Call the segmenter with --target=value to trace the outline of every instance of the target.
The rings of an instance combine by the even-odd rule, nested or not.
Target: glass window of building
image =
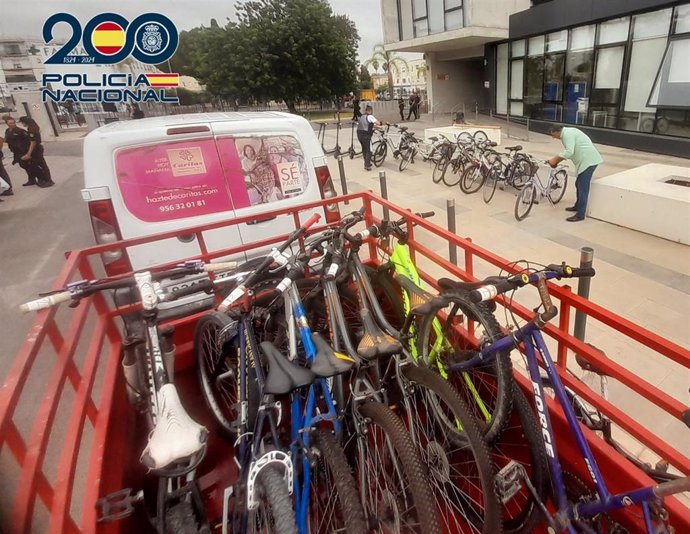
[[[650,98],[649,105],[663,107],[683,107],[687,108],[690,101],[690,60],[690,38],[670,40],[658,74],[655,81],[653,90]]]
[[[595,24],[571,29],[571,41],[570,50],[584,50],[593,48],[596,30]]]
[[[584,124],[586,120],[589,107],[589,99],[591,91],[591,84],[594,61],[594,51],[591,49],[569,50],[567,54],[565,69],[564,121],[573,124]]]
[[[497,67],[496,90],[496,113],[503,114],[507,113],[508,99],[508,77],[509,55],[509,43],[505,43],[497,46]]]
[[[633,42],[630,57],[630,64],[624,104],[619,123],[619,128],[652,133],[654,129],[656,109],[646,106],[648,98],[665,51],[671,20],[671,9],[634,16],[633,21]]]
[[[598,44],[601,45],[622,42],[627,40],[630,23],[630,17],[624,17],[603,22],[599,26],[599,35]]]
[[[460,8],[462,7],[462,0],[444,0],[445,8],[446,11],[453,9]]]
[[[511,43],[511,53],[513,58],[522,57],[525,55],[525,39],[520,39],[522,40],[515,41]]]
[[[520,100],[523,98],[524,68],[524,60],[514,60],[511,65],[510,98]]]
[[[544,55],[526,57],[525,64],[525,90],[523,98],[524,108],[525,114],[530,117],[537,118],[541,116],[540,113],[543,90]]]
[[[413,14],[415,19],[427,16],[427,9],[426,0],[412,0],[413,4]]]
[[[414,21],[414,37],[420,37],[425,36],[429,34],[428,21],[425,17],[424,19]]]
[[[462,9],[458,9],[451,11],[447,11],[445,14],[445,22],[447,31],[464,27],[463,26],[463,13]]]
[[[521,102],[511,102],[510,105],[510,115],[515,116],[523,116],[524,114],[523,103]]]
[[[563,31],[554,32],[547,35],[546,40],[546,52],[548,53],[562,51],[566,50],[568,43],[568,30],[561,30]]]
[[[529,43],[528,52],[529,56],[533,56],[542,55],[544,52],[544,35],[540,36],[529,38]]]
[[[445,29],[445,15],[442,3],[434,2],[430,2],[428,8],[428,17],[429,33],[434,34],[443,32]]]
[[[546,55],[544,63],[544,94],[543,99],[546,101],[561,101],[563,94],[563,81],[565,66],[565,53]]]
[[[686,4],[681,6],[676,7],[675,20],[675,27],[674,32],[675,34],[686,33],[690,32],[690,4]]]
[[[596,62],[594,84],[590,100],[589,123],[593,126],[612,128],[616,127],[620,94],[621,79],[625,47],[620,46],[598,49],[596,56]]]

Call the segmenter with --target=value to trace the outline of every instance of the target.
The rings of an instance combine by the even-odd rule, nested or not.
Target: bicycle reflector
[[[328,166],[326,165],[324,160],[324,164],[315,167],[317,178],[322,199],[329,199],[337,196],[330,173]],[[338,204],[334,203],[325,205],[326,223],[332,223],[338,221],[341,217]]]
[[[110,199],[102,199],[88,202],[89,213],[96,242],[99,244],[106,244],[115,242],[122,239],[121,233],[118,226],[116,217],[112,203]],[[101,254],[102,259],[107,274],[111,276],[132,271],[131,265],[126,253],[122,250],[113,250]]]

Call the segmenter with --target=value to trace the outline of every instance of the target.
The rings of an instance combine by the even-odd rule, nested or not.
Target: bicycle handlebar
[[[72,293],[69,291],[64,291],[50,295],[22,304],[19,307],[20,312],[24,313],[28,313],[33,311],[37,311],[55,306],[61,303],[66,302],[72,299]]]
[[[401,233],[400,227],[406,220],[405,215],[397,221],[383,220],[377,225],[373,225],[362,231],[355,234],[354,238],[360,241],[365,239],[368,237],[382,237],[394,233]],[[435,215],[435,211],[430,211],[428,212],[416,213],[415,215],[422,218],[429,218]]]
[[[573,268],[565,264],[559,265],[553,264],[548,266],[545,270],[532,273],[522,273],[508,277],[491,277],[482,281],[482,286],[469,292],[470,301],[476,303],[493,299],[502,294],[529,284],[533,284],[537,286],[542,304],[546,310],[537,316],[537,320],[543,324],[556,316],[557,310],[551,301],[546,281],[553,279],[587,277],[593,277],[597,272],[592,268]]]

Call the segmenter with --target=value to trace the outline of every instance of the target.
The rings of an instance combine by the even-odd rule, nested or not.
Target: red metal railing
[[[3,473],[5,482],[16,488],[12,499],[4,499],[9,524],[0,526],[8,534],[35,532],[74,533],[119,532],[118,524],[96,524],[95,499],[122,487],[128,470],[141,470],[125,428],[131,412],[125,397],[120,368],[121,337],[116,319],[124,310],[115,308],[102,294],[84,300],[74,312],[64,307],[39,312],[8,373],[0,395],[0,453],[4,453]],[[558,365],[564,370],[570,349],[584,356],[676,419],[686,406],[569,335],[569,320],[573,307],[685,367],[690,369],[690,352],[573,293],[566,287],[552,286],[552,294],[561,301],[559,326],[551,325],[544,331],[558,343]],[[295,226],[300,225],[300,212],[334,202],[363,202],[369,223],[384,206],[395,214],[410,216],[420,229],[447,240],[464,250],[465,270],[458,267],[414,240],[415,229],[410,225],[410,245],[426,281],[435,284],[424,268],[429,261],[443,268],[450,276],[471,281],[477,260],[511,271],[504,259],[400,208],[371,193],[360,193],[302,205],[292,212]],[[95,279],[101,253],[194,233],[204,260],[235,254],[284,241],[285,235],[224,250],[209,251],[203,234],[207,231],[248,222],[254,217],[247,217],[96,247],[70,253],[52,288],[57,289],[76,279]],[[686,473],[690,470],[690,460],[626,414],[563,372],[564,382],[642,443]],[[590,441],[605,472],[614,473],[612,490],[652,483],[601,440],[591,434]],[[667,499],[667,506],[679,532],[690,531],[687,509],[674,499]],[[176,339],[179,367],[190,364],[191,340],[188,328],[177,329],[188,337]],[[567,466],[579,472],[584,468],[575,463],[575,452],[565,443],[558,445]],[[513,303],[512,311],[523,318],[530,317],[530,310]],[[179,327],[193,325],[198,315],[173,321]],[[552,409],[555,426],[564,427],[561,411]],[[286,213],[277,210],[265,214],[269,217]],[[373,243],[370,250],[372,260],[377,258]]]

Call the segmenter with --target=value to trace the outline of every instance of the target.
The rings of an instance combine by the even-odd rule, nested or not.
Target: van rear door
[[[120,198],[112,200],[122,202],[124,209],[118,209],[118,221],[123,238],[132,238],[217,222],[235,217],[235,212],[213,136],[182,139],[166,137],[155,141],[119,149],[114,155],[115,171]],[[134,269],[180,260],[201,254],[201,247],[194,235],[190,234],[167,240],[130,248],[129,255]],[[213,251],[232,247],[241,244],[240,233],[236,226],[229,226],[204,232],[203,237],[208,250]],[[246,255],[240,254],[234,258],[243,260]],[[210,132],[210,126],[204,130]]]
[[[239,225],[241,237],[245,244],[268,239],[288,232],[294,228],[294,217],[290,214],[267,217],[261,215],[267,211],[287,209],[300,204],[321,199],[311,157],[306,154],[297,132],[261,132],[224,134],[222,124],[214,124],[214,130],[226,179],[237,217],[256,216],[252,221]],[[300,215],[302,222],[314,213],[323,214],[323,207],[306,211]]]

